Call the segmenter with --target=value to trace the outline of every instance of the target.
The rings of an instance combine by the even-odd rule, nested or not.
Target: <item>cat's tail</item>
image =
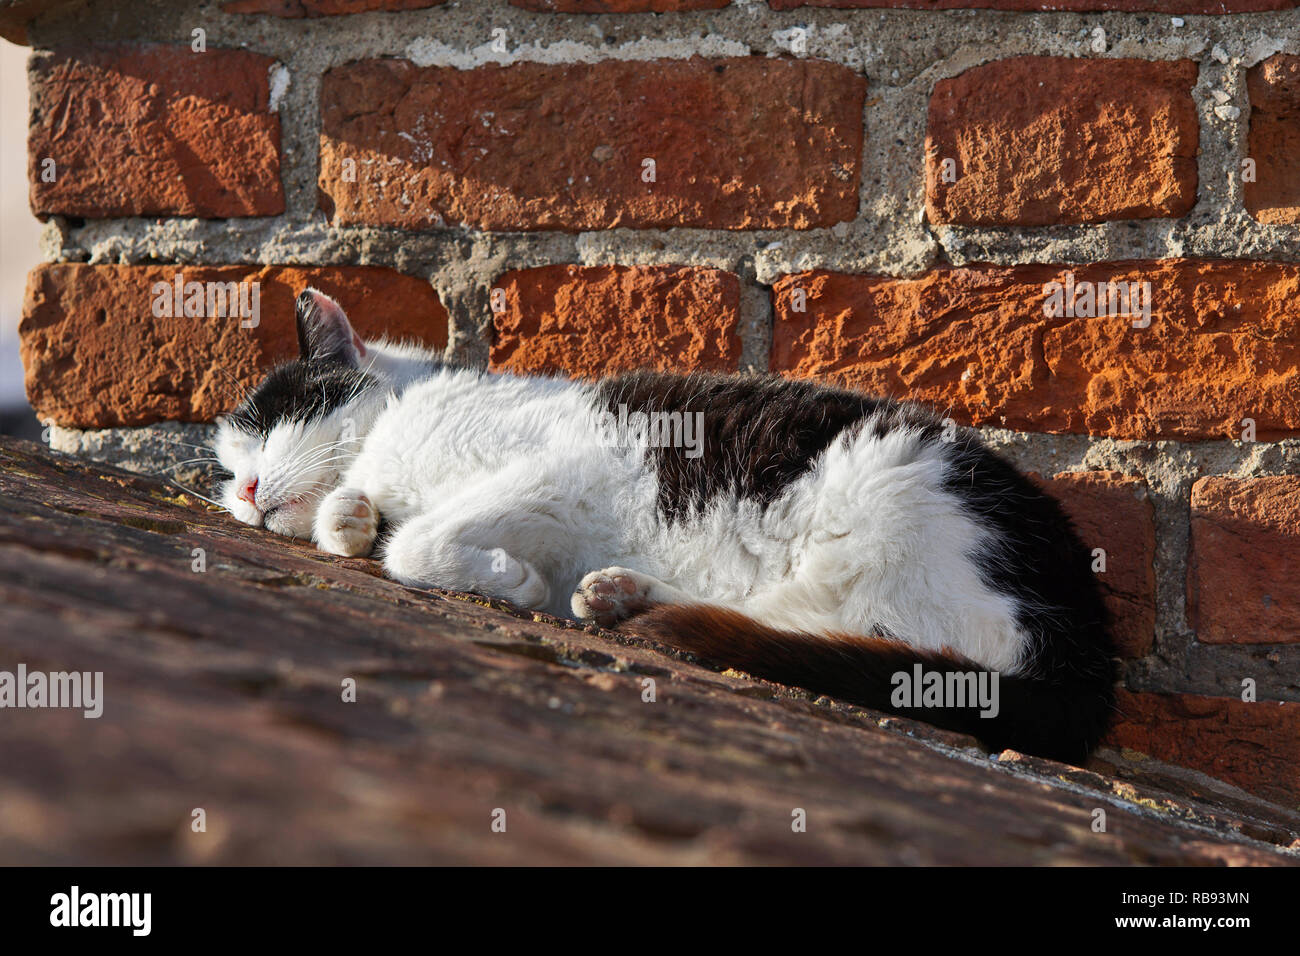
[[[1054,679],[998,674],[995,682],[991,672],[956,654],[918,650],[897,640],[838,634],[818,635],[773,629],[735,610],[706,604],[657,605],[619,629],[690,653],[715,664],[735,668],[756,676],[975,736],[994,749],[1010,749],[1072,763],[1082,763],[1105,730],[1113,705],[1112,683],[1104,668],[1094,675],[1063,674]]]

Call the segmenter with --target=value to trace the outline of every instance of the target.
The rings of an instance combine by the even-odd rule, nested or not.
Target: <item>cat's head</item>
[[[300,357],[272,369],[232,412],[219,419],[214,449],[223,467],[233,475],[221,491],[221,503],[241,522],[293,537],[311,537],[314,516],[321,499],[338,484],[344,466],[355,451],[373,413],[376,391],[385,391],[382,378],[368,370],[367,346],[354,331],[339,303],[315,289],[307,289],[296,300],[296,318]]]

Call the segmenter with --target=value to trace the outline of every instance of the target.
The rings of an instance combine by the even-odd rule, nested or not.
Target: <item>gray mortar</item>
[[[84,8],[39,19],[28,32],[35,48],[84,42],[91,22],[96,42],[135,41],[189,43],[194,27],[206,29],[208,47],[242,47],[278,58],[291,78],[281,104],[286,214],[245,220],[121,219],[74,223],[54,217],[41,238],[45,260],[102,263],[200,263],[373,264],[393,267],[431,281],[451,315],[448,357],[479,367],[486,362],[491,325],[488,294],[497,276],[511,269],[556,263],[681,264],[725,268],[741,277],[742,368],[765,368],[772,333],[771,283],[785,273],[815,268],[911,277],[937,264],[1082,263],[1185,256],[1294,260],[1300,250],[1300,226],[1262,226],[1245,213],[1239,176],[1249,116],[1244,70],[1277,52],[1300,53],[1300,11],[1174,18],[1156,13],[1067,14],[987,11],[817,10],[770,11],[765,3],[737,0],[728,9],[690,13],[580,16],[529,13],[500,0],[453,2],[428,10],[300,20],[224,15],[215,0],[92,0]],[[807,44],[797,55],[840,63],[868,78],[860,209],[855,221],[808,231],[667,229],[483,234],[461,226],[417,234],[383,228],[331,228],[316,205],[319,76],[333,66],[368,57],[403,55],[422,63],[466,67],[489,63],[701,56],[791,55],[799,28]],[[987,62],[1022,54],[1198,60],[1201,69],[1192,93],[1201,119],[1198,201],[1186,218],[1036,228],[931,227],[925,220],[923,165],[927,105],[934,82]],[[1140,442],[983,429],[986,438],[1022,467],[1045,473],[1103,468],[1146,477],[1157,515],[1157,629],[1155,654],[1127,666],[1127,681],[1136,688],[1237,696],[1241,677],[1255,677],[1261,698],[1300,700],[1300,647],[1205,647],[1190,634],[1184,608],[1190,486],[1201,475],[1300,474],[1300,443]],[[174,440],[203,442],[197,425],[97,431],[52,430],[53,446],[148,472],[176,461]],[[508,54],[490,48],[494,28],[507,30]],[[1105,32],[1104,52],[1092,49],[1098,27]]]
[[[146,427],[81,430],[54,425],[47,427],[43,436],[52,450],[118,466],[127,470],[168,481],[177,487],[211,497],[215,478],[220,472],[216,465],[192,459],[216,459],[210,445],[215,425],[164,422]]]

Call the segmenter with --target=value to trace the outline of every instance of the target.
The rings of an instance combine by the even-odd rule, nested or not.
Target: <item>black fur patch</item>
[[[367,389],[379,385],[379,380],[373,376],[337,362],[310,362],[294,360],[274,368],[266,377],[227,418],[231,425],[249,434],[265,439],[275,425],[284,422],[305,422],[324,417]]]
[[[952,445],[954,466],[946,487],[962,501],[966,510],[992,529],[1000,547],[975,557],[986,585],[1021,602],[1020,625],[1032,636],[1031,657],[1027,673],[1048,680],[1089,687],[1108,712],[1113,697],[1114,649],[1107,635],[1107,614],[1095,574],[1091,570],[1092,557],[1058,503],[968,433]]]
[[[1018,622],[1030,637],[1029,664],[1008,686],[1010,706],[995,727],[982,721],[967,725],[964,714],[938,723],[982,735],[994,743],[1067,759],[1081,759],[1100,737],[1111,716],[1115,671],[1104,606],[1088,552],[1058,504],[966,430],[945,427],[938,417],[922,407],[800,381],[775,378],[637,372],[601,382],[600,401],[609,412],[703,412],[703,455],[690,459],[683,448],[655,447],[648,452],[659,475],[659,507],[666,520],[681,520],[719,495],[733,495],[769,504],[843,432],[869,425],[882,434],[900,426],[919,430],[923,441],[943,446],[952,464],[946,487],[999,543],[987,553],[972,555],[987,586],[1016,598],[1021,608]],[[914,651],[863,638],[830,641],[768,631],[750,620],[723,620],[712,609],[667,609],[634,626],[664,641],[761,675],[888,710],[888,685],[879,676],[919,657]],[[845,651],[856,663],[846,671]]]
[[[617,419],[622,405],[628,413],[702,413],[703,453],[692,459],[683,447],[656,447],[651,450],[659,483],[659,507],[666,520],[680,520],[719,496],[734,496],[771,504],[846,429],[880,412],[877,426],[882,432],[907,425],[921,430],[927,435],[938,436],[943,428],[936,417],[920,407],[807,382],[765,376],[685,375],[640,371],[606,379],[597,386],[600,403]]]

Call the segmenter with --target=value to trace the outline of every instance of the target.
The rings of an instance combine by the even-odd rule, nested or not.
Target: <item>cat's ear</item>
[[[296,326],[301,359],[308,361],[340,363],[355,368],[366,353],[365,345],[351,326],[342,308],[335,300],[316,289],[308,288],[301,293],[296,302]]]

